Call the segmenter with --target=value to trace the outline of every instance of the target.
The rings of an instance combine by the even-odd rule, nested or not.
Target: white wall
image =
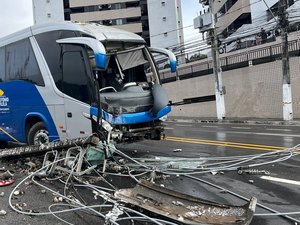
[[[151,46],[156,47],[161,47],[165,48],[173,45],[177,45],[183,42],[183,30],[178,28],[182,27],[182,20],[181,5],[180,1],[176,0],[148,0],[147,2],[149,22],[150,38]],[[166,3],[163,7],[162,2]],[[165,16],[165,21],[163,19]]]
[[[49,22],[59,22],[64,21],[64,15],[63,0],[33,0],[33,7],[34,23],[37,24]]]
[[[265,0],[266,4],[265,5],[264,1],[250,0],[251,8],[251,13],[252,23],[258,25],[263,23],[267,21],[267,15],[268,8],[269,6],[271,8],[274,4],[278,2],[278,0]],[[267,6],[268,4],[268,7]]]

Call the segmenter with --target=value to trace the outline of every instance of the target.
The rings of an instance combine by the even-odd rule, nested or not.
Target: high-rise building
[[[271,32],[275,32],[275,29],[278,28],[278,13],[280,2],[279,0],[266,0],[262,1],[252,0],[221,0],[213,2],[213,13],[217,15],[218,21],[216,25],[217,33],[223,38],[228,40],[233,40],[239,38],[245,38],[249,37],[253,39],[253,37],[261,31],[261,28]],[[287,0],[287,6],[288,20],[290,21],[290,25],[293,26],[299,23],[300,19],[299,6],[300,8],[300,0]]]
[[[194,23],[194,27],[199,29],[203,32],[207,31],[212,28],[212,14],[216,16],[217,20],[215,27],[218,37],[223,43],[223,51],[230,51],[276,40],[276,36],[278,36],[280,32],[280,4],[280,0],[266,0],[262,1],[252,0],[220,0],[216,1],[208,0],[199,0],[199,2],[207,5],[211,4],[212,7],[203,14],[195,18]],[[300,29],[300,0],[287,0],[286,10],[287,16],[289,22],[288,27],[289,32]],[[206,19],[210,17],[210,21]]]
[[[180,0],[147,0],[148,12],[148,16],[149,22],[151,45],[159,47],[164,47],[175,46],[179,44],[179,43],[183,43],[183,30],[182,19],[181,4]]]
[[[233,33],[238,29],[245,24],[250,24],[252,20],[251,17],[251,8],[250,1],[252,0],[221,0],[217,1],[214,1],[213,6],[213,13],[216,14],[216,15],[218,19],[216,24],[217,32],[217,33],[222,35],[223,37],[227,37]]]
[[[160,47],[167,47],[179,45],[184,42],[183,41],[182,20],[180,0],[64,0],[65,18],[68,20],[82,22],[94,22],[119,28],[141,35],[149,45]]]
[[[33,11],[34,23],[36,24],[48,22],[59,22],[64,21],[63,1],[53,0],[43,0],[45,1],[38,0],[34,0],[32,1],[33,7]]]

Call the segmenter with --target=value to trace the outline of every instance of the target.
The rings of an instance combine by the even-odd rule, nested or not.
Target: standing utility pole
[[[287,121],[292,120],[293,120],[292,97],[290,78],[289,56],[288,47],[288,22],[286,9],[287,7],[287,0],[280,0],[279,11],[279,24],[281,29],[282,49],[282,61],[283,83],[283,120]]]
[[[220,120],[225,119],[225,105],[224,94],[225,94],[223,89],[221,73],[221,69],[219,57],[218,44],[218,39],[216,33],[216,25],[217,19],[213,11],[213,0],[209,0],[209,6],[211,11],[212,19],[212,28],[210,32],[211,42],[211,48],[213,64],[213,69],[215,84],[216,107],[217,113],[217,118]]]

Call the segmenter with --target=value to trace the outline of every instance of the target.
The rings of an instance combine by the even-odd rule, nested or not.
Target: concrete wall
[[[274,62],[261,64],[253,66],[222,72],[223,85],[226,87],[225,104],[227,118],[273,118],[282,119],[282,65],[280,60]],[[172,82],[164,84],[169,94],[170,99],[175,102],[187,98],[210,95],[214,94],[214,80],[213,74],[198,77],[185,80]],[[215,101],[173,107],[170,116],[189,117],[209,117],[216,118],[216,108]],[[290,59],[293,106],[294,118],[300,118],[300,57],[295,57]]]

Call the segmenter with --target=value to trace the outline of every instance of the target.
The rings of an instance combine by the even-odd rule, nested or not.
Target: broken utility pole
[[[280,0],[279,3],[279,23],[281,31],[282,47],[282,61],[283,83],[283,120],[288,121],[293,120],[292,98],[291,86],[290,77],[289,56],[288,47],[288,22],[286,8],[287,10],[287,0]]]
[[[99,142],[99,138],[95,136],[91,136],[89,137],[81,138],[69,139],[61,141],[48,143],[43,144],[39,145],[24,146],[11,148],[3,149],[0,152],[0,160],[1,158],[10,157],[20,157],[29,155],[36,154],[46,153],[47,151],[54,150],[62,150],[67,149],[71,147],[78,146],[97,145]]]

